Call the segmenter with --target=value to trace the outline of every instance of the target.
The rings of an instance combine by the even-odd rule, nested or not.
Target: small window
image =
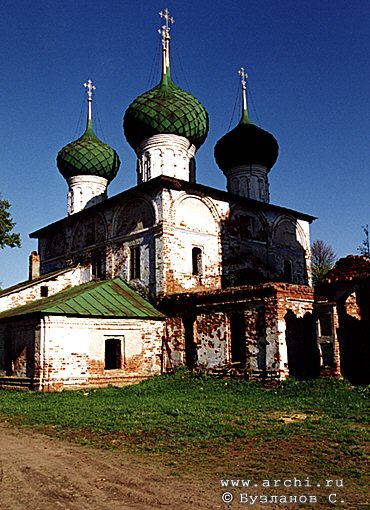
[[[201,275],[202,273],[202,252],[201,248],[195,246],[192,250],[192,274],[195,275]]]
[[[40,293],[41,297],[48,297],[48,287],[46,286],[41,286],[40,289]]]
[[[93,253],[92,251],[91,262],[91,268],[92,278],[95,279],[102,279],[105,277],[103,253],[100,251],[94,251]]]
[[[293,281],[293,277],[292,262],[289,260],[285,260],[284,263],[284,281],[288,283],[292,283]]]
[[[122,366],[122,354],[121,339],[112,338],[105,341],[105,370],[120,369]]]
[[[130,279],[140,279],[141,277],[140,264],[140,246],[135,246],[130,248]]]

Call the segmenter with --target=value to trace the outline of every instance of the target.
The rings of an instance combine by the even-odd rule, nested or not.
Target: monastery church
[[[0,292],[0,388],[28,388],[44,391],[126,384],[185,365],[192,369],[205,369],[216,372],[232,367],[251,378],[281,380],[290,375],[315,376],[334,356],[334,347],[328,340],[324,355],[316,338],[311,279],[309,226],[315,217],[269,203],[269,173],[278,158],[278,144],[273,135],[254,124],[248,116],[245,70],[240,70],[242,101],[239,123],[217,142],[214,151],[215,161],[226,177],[227,192],[197,183],[195,157],[208,134],[208,115],[201,102],[173,82],[170,69],[170,27],[173,20],[166,8],[160,15],[164,21],[162,29],[162,70],[159,84],[136,98],[124,112],[124,134],[137,156],[137,185],[108,199],[107,187],[119,171],[120,162],[117,152],[95,136],[92,123],[94,84],[89,80],[86,84],[88,100],[87,127],[81,137],[62,148],[57,155],[57,167],[68,184],[68,216],[31,233],[39,248],[30,255],[29,280]]]

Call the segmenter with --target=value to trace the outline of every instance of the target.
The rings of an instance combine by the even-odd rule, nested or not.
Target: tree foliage
[[[332,268],[337,257],[332,247],[328,244],[321,240],[317,240],[312,243],[311,249],[311,255],[312,269],[313,285],[315,286],[322,281],[327,272]]]
[[[364,238],[361,245],[358,247],[358,251],[364,256],[368,258],[370,258],[370,247],[369,230],[369,226],[367,223],[366,225],[362,227],[364,234]]]
[[[0,248],[2,249],[7,246],[12,248],[21,246],[20,234],[12,232],[15,225],[10,214],[9,209],[11,205],[8,200],[1,199],[0,195]]]

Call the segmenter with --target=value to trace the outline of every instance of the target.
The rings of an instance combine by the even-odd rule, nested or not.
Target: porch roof
[[[21,306],[10,309],[0,313],[0,320],[29,315],[31,314],[76,316],[91,317],[157,319],[163,319],[166,317],[160,312],[150,303],[131,288],[120,278],[116,278],[111,280],[95,281],[70,288],[57,293],[49,297],[42,298]]]

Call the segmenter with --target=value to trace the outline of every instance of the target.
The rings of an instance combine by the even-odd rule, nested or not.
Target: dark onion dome
[[[247,165],[260,165],[266,167],[269,171],[277,160],[279,149],[278,143],[274,136],[268,132],[254,125],[248,116],[247,112],[243,110],[242,117],[239,123],[236,127],[221,138],[216,144],[214,153],[217,165],[224,171],[235,167]]]
[[[141,95],[131,103],[124,114],[124,134],[131,147],[137,149],[144,140],[158,134],[172,134],[184,137],[198,149],[204,142],[207,136],[209,127],[208,115],[204,107],[194,96],[175,85],[170,76],[169,68],[167,73],[163,75],[161,81],[157,86]]]
[[[120,165],[119,157],[115,150],[100,140],[95,134],[92,128],[92,122],[88,119],[86,131],[81,137],[62,148],[59,152],[57,158],[57,167],[65,179],[75,176],[82,175],[90,175],[105,178],[109,182],[113,180],[117,173]]]

